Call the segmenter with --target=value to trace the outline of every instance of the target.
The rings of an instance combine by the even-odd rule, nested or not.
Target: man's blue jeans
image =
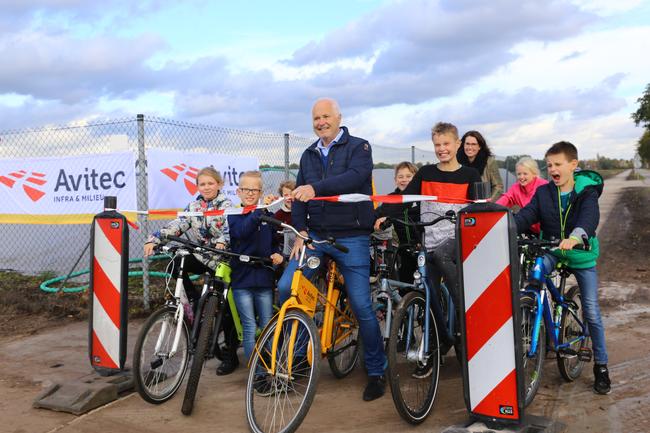
[[[264,328],[271,319],[273,315],[273,289],[255,288],[250,289],[242,288],[233,289],[233,294],[243,329],[243,345],[246,358],[248,360],[253,352],[255,344],[257,327]],[[257,314],[259,321],[256,321]]]
[[[337,243],[348,248],[349,253],[343,253],[328,244],[315,245],[315,250],[307,250],[308,256],[317,256],[322,258],[325,254],[334,259],[345,281],[347,296],[354,314],[359,324],[360,335],[363,343],[366,368],[369,376],[383,376],[386,363],[386,358],[383,346],[383,340],[375,313],[372,308],[369,281],[370,264],[369,237],[364,235],[337,239]],[[293,274],[297,267],[297,259],[289,262],[278,284],[280,302],[286,301],[291,293],[291,283]],[[312,279],[317,270],[312,270],[305,267],[303,270],[305,277]],[[312,238],[319,239],[314,233],[309,233]]]
[[[596,267],[582,269],[568,269],[576,278],[581,293],[583,316],[587,324],[588,330],[592,339],[595,364],[607,364],[608,360],[608,356],[606,348],[604,326],[602,322],[598,300],[598,277]],[[544,255],[544,266],[547,273],[551,270],[555,268],[558,258],[550,254]]]

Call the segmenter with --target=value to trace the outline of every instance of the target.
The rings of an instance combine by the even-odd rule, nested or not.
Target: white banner
[[[50,215],[73,214],[95,214],[102,211],[104,196],[117,196],[118,208],[133,209],[137,208],[136,193],[135,160],[132,152],[117,153],[57,158],[37,158],[4,160],[0,158],[0,214]]]
[[[148,169],[148,187],[149,209],[170,209],[183,208],[194,198],[199,194],[196,184],[196,175],[199,170],[210,165],[220,172],[224,181],[224,186],[222,190],[235,206],[240,202],[236,194],[240,176],[243,172],[251,170],[258,170],[258,158],[228,155],[203,153],[190,153],[149,149],[147,153]]]

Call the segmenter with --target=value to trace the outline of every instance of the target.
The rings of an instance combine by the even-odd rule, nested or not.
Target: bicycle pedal
[[[589,362],[591,362],[592,358],[592,350],[589,348],[581,348],[578,352],[578,357],[580,361]]]
[[[578,356],[578,352],[572,349],[567,347],[568,348],[562,348],[558,350],[558,353],[563,357],[568,358],[572,358]]]

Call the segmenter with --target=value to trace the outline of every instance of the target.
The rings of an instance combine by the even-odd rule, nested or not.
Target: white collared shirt
[[[340,139],[343,133],[344,132],[342,128],[339,128],[339,132],[336,137],[332,140],[328,146],[324,146],[321,138],[320,137],[317,143],[317,148],[325,158],[326,157],[328,156],[329,150],[333,144],[337,143]]]

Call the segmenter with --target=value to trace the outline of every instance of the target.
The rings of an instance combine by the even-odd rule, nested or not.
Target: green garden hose
[[[89,268],[84,270],[75,272],[68,275],[56,277],[42,282],[39,288],[44,291],[50,293],[64,292],[65,293],[76,293],[84,291],[89,288],[89,284],[76,287],[68,287],[60,288],[50,287],[52,284],[89,273]],[[148,276],[167,278],[171,276],[169,273],[157,271],[149,271]],[[145,273],[141,270],[128,271],[128,277],[142,276]],[[150,261],[166,259],[169,259],[169,256],[165,255],[150,256]],[[140,263],[144,260],[141,258],[129,260],[129,264],[134,263]],[[198,279],[201,275],[193,275],[189,279],[194,280]]]

